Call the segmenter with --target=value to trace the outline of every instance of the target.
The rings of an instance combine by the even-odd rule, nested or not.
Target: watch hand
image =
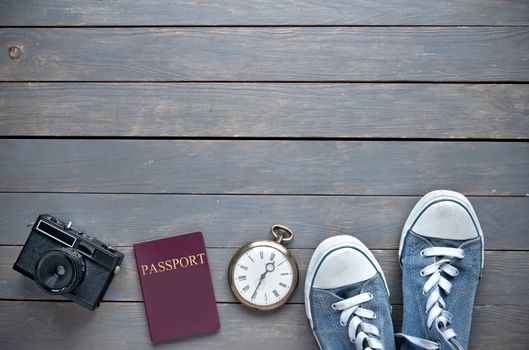
[[[261,275],[258,285],[257,284],[256,288],[252,296],[252,300],[254,298],[256,294],[258,289],[262,282],[268,271],[266,271]]]
[[[261,276],[258,284],[253,294],[252,295],[252,299],[254,299],[256,295],[258,289],[265,277],[267,273],[273,271],[275,268],[275,260],[274,262],[268,263],[267,263],[265,267],[265,271]],[[268,266],[270,265],[273,267],[269,270]]]

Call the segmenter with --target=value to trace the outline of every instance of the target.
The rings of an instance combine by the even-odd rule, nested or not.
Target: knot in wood
[[[9,57],[12,59],[18,59],[20,57],[21,53],[21,51],[19,47],[13,46],[11,47],[9,47]]]

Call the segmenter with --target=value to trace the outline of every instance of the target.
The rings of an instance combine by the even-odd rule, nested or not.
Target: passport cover
[[[188,234],[133,244],[146,311],[151,339],[154,343],[180,337],[216,331],[220,327],[208,262],[203,237],[201,231]]]

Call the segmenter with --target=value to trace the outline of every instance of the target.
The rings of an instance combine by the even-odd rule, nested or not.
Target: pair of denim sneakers
[[[388,286],[380,266],[369,249],[356,238],[345,235],[328,238],[317,247],[309,264],[305,286],[305,297],[306,313],[317,342],[322,350],[361,349],[395,349],[396,339],[400,344],[400,349],[467,349],[474,301],[483,265],[483,234],[475,212],[467,198],[457,192],[441,190],[428,193],[414,207],[403,228],[399,248],[399,262],[402,270],[403,286],[403,318],[402,333],[394,334]]]

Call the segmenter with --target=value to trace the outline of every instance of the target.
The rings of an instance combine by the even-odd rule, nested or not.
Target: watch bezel
[[[299,280],[299,273],[297,264],[295,259],[288,249],[284,246],[273,241],[266,240],[257,241],[251,242],[243,246],[235,253],[230,262],[228,272],[228,280],[231,291],[239,302],[249,308],[261,311],[267,311],[276,309],[286,303],[292,295],[297,287]],[[262,246],[274,248],[282,253],[288,260],[292,267],[292,286],[284,298],[273,304],[267,305],[257,305],[248,301],[240,294],[235,285],[235,278],[234,274],[236,263],[242,255],[248,251],[257,247],[262,247]]]

